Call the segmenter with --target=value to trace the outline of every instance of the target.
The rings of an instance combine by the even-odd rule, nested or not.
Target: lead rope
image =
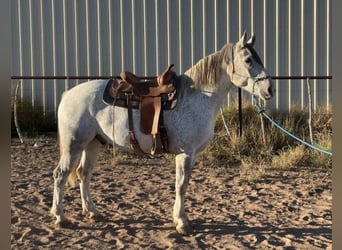
[[[270,121],[272,125],[273,125],[292,138],[305,145],[322,153],[332,156],[332,152],[329,151],[321,148],[317,146],[311,144],[305,141],[291,133],[281,126],[276,122],[269,116],[266,114],[264,109],[256,103],[255,106],[257,107],[258,113],[262,115]],[[255,99],[255,96],[254,97]]]
[[[228,129],[228,127],[226,123],[223,110],[222,106],[221,105],[220,109],[222,120],[224,127],[229,138],[232,139],[232,137]]]
[[[270,117],[266,114],[264,109],[263,109],[258,101],[254,95],[255,85],[258,82],[272,77],[270,76],[263,77],[257,78],[250,77],[248,76],[244,76],[237,73],[235,73],[234,60],[234,46],[232,46],[231,51],[232,69],[231,76],[231,80],[233,83],[233,79],[234,75],[239,75],[237,76],[244,77],[254,79],[254,82],[252,92],[252,97],[253,95],[255,101],[255,105],[257,108],[259,114],[264,116],[266,118],[275,126],[283,132],[288,135],[292,138],[311,148],[316,150],[327,155],[332,156],[332,152],[311,144],[301,139],[288,131],[281,126],[277,123]],[[221,107],[221,113],[223,121],[224,121],[223,113]],[[263,134],[263,139],[265,142],[265,139]],[[227,127],[226,130],[228,132]]]
[[[266,144],[265,127],[263,118],[261,113],[259,113],[259,114],[261,125],[262,140],[264,145],[266,145]],[[254,93],[255,91],[255,87],[256,83],[260,80],[257,79],[255,80],[254,80],[252,92],[253,101],[255,102],[255,105],[261,107],[261,102],[260,98],[256,98],[256,97]]]

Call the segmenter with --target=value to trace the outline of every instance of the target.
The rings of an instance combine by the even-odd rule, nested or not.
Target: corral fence
[[[175,71],[180,74],[203,57],[219,49],[228,42],[236,42],[244,31],[256,34],[256,49],[264,64],[269,75],[273,76],[276,90],[275,96],[266,106],[271,109],[290,111],[293,106],[304,108],[308,106],[306,80],[310,77],[312,84],[313,106],[314,110],[323,107],[329,108],[331,104],[332,85],[331,68],[331,0],[172,0],[82,0],[78,1],[58,0],[12,0],[12,83],[14,87],[20,78],[20,97],[29,101],[34,105],[43,105],[45,113],[56,112],[62,93],[66,90],[86,80],[94,78],[110,78],[125,70],[131,71],[138,75],[157,75],[170,63],[175,63]],[[227,104],[236,101],[238,89],[234,88],[227,98]],[[242,94],[242,98],[252,100],[249,95]]]

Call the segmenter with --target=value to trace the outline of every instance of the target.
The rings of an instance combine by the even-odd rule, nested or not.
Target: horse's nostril
[[[272,94],[273,96],[273,90],[271,86],[268,88],[268,91],[271,96]]]

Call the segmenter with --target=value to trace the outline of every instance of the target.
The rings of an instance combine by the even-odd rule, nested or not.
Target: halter
[[[256,84],[261,81],[268,80],[266,79],[271,79],[271,76],[268,75],[264,77],[253,77],[240,74],[235,72],[234,59],[234,51],[235,45],[233,46],[231,46],[231,59],[232,57],[231,63],[232,65],[231,80],[233,80],[235,74],[236,76],[242,77],[246,79],[251,79],[254,81],[253,86],[253,93],[254,95],[254,90],[255,84]],[[260,59],[257,54],[253,51],[251,47],[246,45],[245,47],[249,49],[251,52],[253,57],[256,57],[256,61],[263,66],[263,65]]]

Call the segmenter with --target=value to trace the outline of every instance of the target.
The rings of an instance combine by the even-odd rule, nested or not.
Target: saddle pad
[[[104,102],[105,103],[109,105],[113,105],[115,103],[115,99],[113,97],[113,93],[111,93],[111,91],[114,79],[110,79],[107,83],[106,87],[103,94],[103,98],[102,98]]]

